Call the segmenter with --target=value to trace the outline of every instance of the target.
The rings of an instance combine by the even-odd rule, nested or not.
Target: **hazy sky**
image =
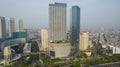
[[[48,22],[49,24],[48,17],[49,19],[48,12],[48,7],[49,3],[59,2],[66,3],[67,3],[67,22],[68,26],[67,27],[69,28],[70,19],[69,15],[70,9],[72,6],[73,5],[78,5],[81,9],[81,28],[97,28],[104,27],[111,28],[120,27],[120,0],[0,0],[0,16],[2,16],[6,17],[6,20],[8,17],[12,17],[16,19],[16,23],[19,18],[22,18],[24,20],[24,24],[25,28],[45,28],[47,27],[48,29]]]

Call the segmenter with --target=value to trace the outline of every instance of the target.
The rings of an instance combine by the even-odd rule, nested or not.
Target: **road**
[[[108,63],[102,64],[91,66],[89,67],[120,67],[120,62],[111,62],[113,63]]]
[[[39,48],[37,52],[32,52],[31,54],[32,56],[36,55],[39,55],[39,60],[38,60],[40,67],[43,67],[44,65],[42,61],[40,56],[41,52],[39,52],[40,50],[40,48],[38,44],[37,45],[38,49]],[[36,60],[32,57],[32,62],[31,67],[34,67],[34,62],[35,64],[34,60]],[[35,41],[37,44],[37,42],[38,41],[34,40],[32,41],[32,45],[34,45]],[[32,47],[30,48],[34,47],[35,46],[30,46]],[[33,51],[34,51],[34,50],[33,49]]]
[[[39,61],[40,67],[44,67],[43,61],[42,60],[40,56],[41,52],[40,52],[39,53]],[[40,50],[40,46],[38,42],[40,40],[36,39],[38,40],[34,40],[36,41],[38,45],[39,51],[40,51]]]
[[[32,60],[31,67],[34,67],[34,59],[32,57]]]

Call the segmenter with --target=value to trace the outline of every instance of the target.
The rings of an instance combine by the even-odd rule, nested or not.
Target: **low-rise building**
[[[31,52],[31,43],[26,43],[23,49],[23,53],[26,54],[27,54]]]
[[[70,43],[50,43],[49,49],[50,51],[50,56],[53,58],[59,58],[68,57],[71,51],[71,47]]]
[[[110,46],[110,50],[112,50],[112,54],[120,54],[120,47],[111,46],[110,44],[109,48]]]
[[[84,53],[88,56],[91,56],[92,52],[88,51]]]

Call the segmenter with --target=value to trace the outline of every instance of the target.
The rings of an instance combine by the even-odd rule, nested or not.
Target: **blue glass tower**
[[[77,45],[78,45],[79,41],[78,43],[79,39],[80,27],[80,8],[77,6],[72,6],[72,18],[71,31],[71,44],[72,46]]]

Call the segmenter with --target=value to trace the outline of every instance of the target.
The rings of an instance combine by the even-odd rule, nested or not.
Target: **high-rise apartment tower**
[[[19,32],[23,32],[24,30],[23,24],[23,20],[21,19],[18,20]]]
[[[62,40],[66,40],[67,37],[66,32],[66,6],[68,6],[64,3],[56,3],[54,4],[49,4],[49,19],[50,25],[49,23],[50,31],[49,29],[50,35],[50,41],[57,41]]]
[[[14,18],[9,18],[8,21],[8,36],[11,37],[13,31],[14,33],[15,31],[15,23]]]
[[[48,30],[46,29],[41,29],[41,49],[45,51],[48,50],[49,39],[48,36]]]
[[[6,38],[6,26],[5,17],[0,17],[0,38],[4,38],[2,39]]]

